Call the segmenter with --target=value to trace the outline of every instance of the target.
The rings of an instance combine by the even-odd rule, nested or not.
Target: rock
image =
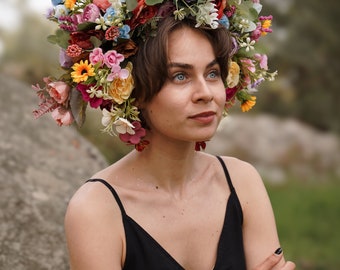
[[[281,119],[277,117],[269,115],[238,115],[230,115],[223,120],[217,133],[213,140],[207,144],[207,151],[214,154],[235,156],[239,158],[250,162],[259,170],[261,175],[267,180],[278,182],[285,180],[290,176],[300,179],[301,181],[314,180],[321,180],[332,175],[340,178],[340,142],[339,137],[334,134],[320,132],[307,125],[300,122],[294,119]]]
[[[64,237],[63,220],[68,201],[77,188],[94,173],[107,165],[103,157],[90,143],[80,136],[74,128],[68,127],[58,127],[48,114],[36,121],[32,115],[32,110],[36,108],[38,100],[31,87],[7,77],[0,75],[0,91],[1,95],[0,104],[1,119],[0,124],[0,243],[0,269],[9,270],[69,269],[68,260]]]

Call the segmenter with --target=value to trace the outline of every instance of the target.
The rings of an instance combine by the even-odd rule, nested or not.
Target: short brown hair
[[[148,102],[160,91],[168,76],[168,62],[167,47],[169,34],[175,30],[184,27],[189,27],[198,31],[208,38],[213,48],[216,58],[221,70],[221,74],[222,78],[226,78],[228,73],[228,64],[231,47],[231,42],[229,32],[225,27],[220,25],[216,30],[206,26],[195,27],[196,21],[193,19],[187,18],[183,20],[176,20],[172,17],[166,17],[159,22],[156,36],[148,38],[138,44],[138,51],[132,60],[133,64],[133,70],[132,74],[134,79],[135,88],[132,95],[138,100],[142,102]]]

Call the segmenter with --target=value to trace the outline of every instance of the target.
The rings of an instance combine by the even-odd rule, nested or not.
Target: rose
[[[55,82],[51,82],[46,85],[49,87],[47,87],[49,94],[57,103],[61,104],[67,100],[69,95],[70,87],[69,85],[62,81],[57,81]]]
[[[111,3],[107,0],[93,0],[93,4],[94,4],[98,7],[103,10],[105,10],[111,6]]]
[[[97,5],[93,4],[90,4],[85,7],[83,12],[82,17],[83,22],[95,22],[96,19],[99,18],[100,14],[100,11]]]
[[[94,65],[98,63],[101,63],[101,67],[104,63],[104,55],[101,48],[96,48],[90,53],[89,57],[90,63]]]
[[[117,78],[112,82],[109,88],[109,94],[116,103],[121,104],[130,97],[130,95],[133,89],[133,79],[131,74],[132,68],[132,64],[129,62],[126,67],[126,70],[130,71],[129,72],[129,76],[125,79]]]
[[[54,110],[53,110],[51,114],[53,118],[57,123],[59,126],[66,125],[66,126],[71,124],[73,121],[73,117],[70,111],[69,111],[62,107],[59,107]]]
[[[124,60],[124,56],[116,51],[117,50],[109,50],[111,51],[107,51],[104,55],[104,63],[105,63],[107,67],[111,68],[118,65]]]
[[[230,63],[229,70],[227,78],[227,86],[230,88],[236,87],[239,82],[240,74],[240,68],[238,64],[235,62],[233,61]]]
[[[92,49],[94,46],[91,40],[89,39],[93,36],[99,39],[99,40],[103,40],[104,38],[104,33],[101,31],[94,30],[90,30],[88,31],[74,32],[70,33],[70,41],[69,39],[70,44],[76,44],[83,49],[86,50]]]
[[[150,19],[154,17],[157,13],[157,7],[155,6],[149,6],[145,4],[145,0],[138,0],[137,7],[132,11],[133,15],[132,18],[134,18],[127,23],[131,28],[131,29],[135,29],[138,25],[144,24]]]

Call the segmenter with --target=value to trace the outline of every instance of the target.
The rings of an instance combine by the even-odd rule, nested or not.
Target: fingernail
[[[274,252],[276,255],[280,255],[282,252],[283,251],[281,247],[280,247]]]

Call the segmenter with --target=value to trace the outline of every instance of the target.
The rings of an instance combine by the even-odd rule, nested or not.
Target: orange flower
[[[254,107],[256,103],[256,97],[254,96],[250,96],[250,99],[246,100],[243,103],[242,101],[241,108],[242,112],[246,112],[253,108]]]
[[[93,65],[88,63],[88,60],[85,60],[85,63],[82,59],[79,63],[76,63],[72,66],[73,72],[71,72],[71,76],[74,82],[78,83],[83,82],[84,82],[90,77],[95,75],[94,69]]]
[[[71,10],[73,10],[74,6],[75,6],[76,0],[65,0],[64,4],[66,8],[67,8]]]
[[[129,71],[129,75],[126,79],[116,78],[115,78],[109,87],[108,92],[109,96],[111,96],[116,103],[121,104],[130,97],[130,95],[133,89],[134,85],[133,79],[131,74],[132,68],[132,64],[130,61],[125,68]]]

